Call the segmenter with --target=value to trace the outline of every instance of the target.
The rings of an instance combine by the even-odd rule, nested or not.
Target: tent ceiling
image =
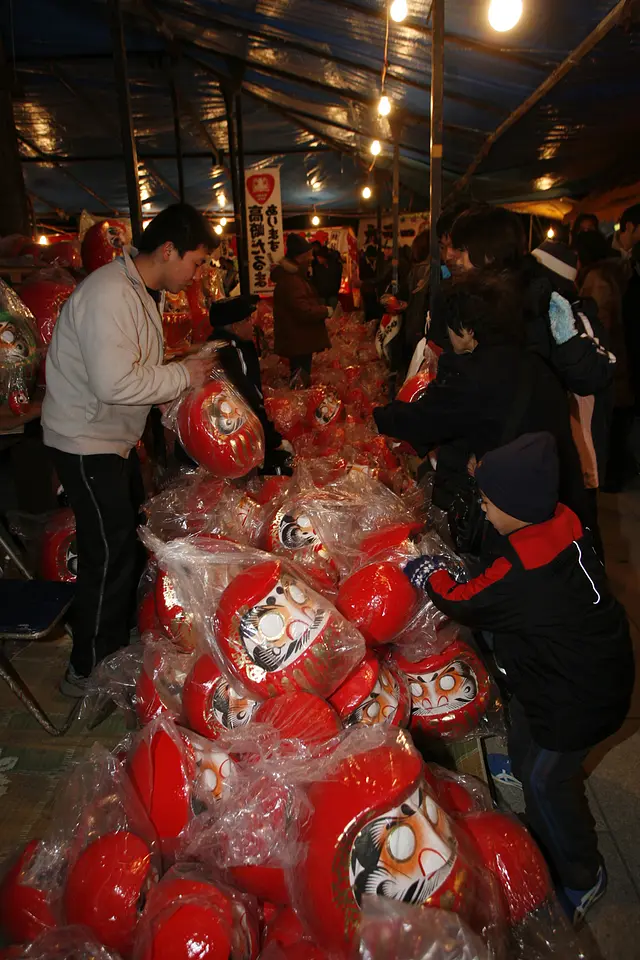
[[[367,147],[375,136],[384,144],[377,166],[387,181],[392,139],[390,124],[376,115],[385,38],[385,4],[378,0],[124,0],[130,80],[144,207],[149,212],[175,199],[177,181],[170,91],[171,53],[180,99],[187,199],[200,207],[215,206],[220,187],[231,200],[230,182],[220,162],[228,148],[221,80],[242,79],[246,165],[281,164],[285,209],[357,211],[370,160]],[[75,213],[85,206],[97,212],[127,209],[106,0],[23,0],[3,7],[2,35],[6,56],[14,61],[15,111],[26,182],[41,215],[51,206]],[[529,201],[583,194],[636,179],[635,161],[640,131],[636,102],[640,93],[639,32],[631,20],[617,27],[540,102],[497,141],[469,184],[473,196],[495,200]],[[486,139],[599,23],[616,4],[609,0],[525,0],[525,18],[512,34],[496,35],[486,21],[487,0],[446,0],[444,192],[465,172]],[[411,17],[401,25],[391,23],[386,90],[404,117],[401,139],[402,203],[424,210],[428,198],[431,37],[428,21],[430,0],[408,0]]]

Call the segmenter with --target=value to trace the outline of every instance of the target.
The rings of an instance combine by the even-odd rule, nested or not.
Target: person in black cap
[[[609,591],[603,567],[594,551],[589,532],[583,529],[576,515],[558,500],[558,460],[553,436],[546,432],[527,434],[486,454],[475,470],[486,516],[500,536],[502,554],[466,583],[457,582],[447,569],[449,561],[441,556],[421,557],[408,563],[404,570],[414,585],[424,588],[435,605],[452,619],[479,630],[492,631],[495,657],[510,696],[508,745],[512,771],[522,784],[528,825],[546,855],[563,905],[573,920],[578,922],[606,889],[606,875],[584,789],[582,765],[591,748],[620,729],[629,709],[634,679],[634,662],[626,613]]]
[[[312,256],[312,246],[303,236],[293,233],[287,237],[285,258],[272,268],[271,277],[275,283],[273,312],[274,316],[274,350],[279,356],[289,359],[291,381],[299,374],[305,387],[309,385],[313,354],[328,349],[331,345],[325,324],[326,319],[333,315],[333,309],[323,304],[307,276]]]
[[[337,250],[331,249],[316,241],[312,245],[313,256],[312,267],[312,278],[313,284],[321,300],[326,304],[334,309],[338,306],[339,293],[342,280],[343,268],[342,258]]]

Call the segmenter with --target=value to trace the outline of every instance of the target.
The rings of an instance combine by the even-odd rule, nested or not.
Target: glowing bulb
[[[378,107],[378,115],[385,117],[389,115],[391,111],[391,103],[389,97],[385,95],[382,95],[379,102]]]
[[[218,194],[217,198],[220,209],[226,206],[226,197],[225,193],[222,191]]]
[[[48,245],[49,242],[47,236],[43,235],[41,235],[38,240],[39,245]]]
[[[318,191],[322,189],[322,185],[320,181],[319,180],[315,180],[311,182],[311,187],[313,191]]]
[[[225,227],[227,225],[227,221],[228,222],[226,217],[222,217],[219,222],[221,227]]]
[[[316,227],[320,225],[320,219],[318,215],[314,215],[312,218],[311,222],[313,226],[317,226]]]
[[[615,232],[619,232],[620,230],[620,223],[616,223],[614,226],[614,230]]]
[[[522,0],[491,0],[488,15],[488,19],[492,28],[498,32],[505,32],[514,28],[517,24],[522,16],[523,8]]]
[[[363,187],[362,192],[362,197],[365,199],[370,199],[372,195],[372,191],[370,187],[367,185]]]
[[[371,155],[378,156],[381,152],[381,145],[378,140],[374,140],[371,144],[370,149]]]
[[[407,17],[408,9],[406,0],[393,0],[390,9],[390,17],[396,22],[400,23]]]
[[[548,239],[552,240],[555,236],[555,231],[553,227],[549,227],[546,234]]]
[[[214,231],[217,235],[221,235],[223,232],[223,227],[219,224],[218,224],[214,227]]]

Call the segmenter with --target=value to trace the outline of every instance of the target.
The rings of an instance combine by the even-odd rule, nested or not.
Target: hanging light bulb
[[[546,237],[550,240],[552,240],[555,236],[555,232],[554,227],[550,226],[547,231]]]
[[[523,12],[523,4],[522,0],[491,0],[488,13],[488,19],[492,28],[498,32],[505,32],[511,30],[518,24]]]
[[[371,144],[370,149],[371,155],[378,156],[381,152],[381,145],[379,140],[375,140]]]
[[[228,222],[226,217],[222,217],[219,222],[221,227],[225,227],[227,225],[227,221]]]
[[[214,227],[214,231],[217,235],[221,235],[223,232],[223,227],[219,224],[218,224]]]
[[[406,0],[393,0],[390,9],[390,17],[396,22],[400,23],[407,17],[408,9]]]
[[[311,221],[312,225],[316,227],[320,225],[320,218],[317,214],[312,217]]]
[[[362,190],[362,197],[366,200],[370,199],[372,195],[372,191],[370,187],[371,186],[365,185]]]
[[[49,241],[47,236],[45,235],[41,235],[38,239],[38,243],[41,245],[48,245]]]
[[[389,115],[391,111],[391,102],[388,96],[383,94],[380,99],[378,106],[378,115],[385,117]]]
[[[224,208],[226,205],[226,196],[224,192],[225,191],[220,191],[217,196],[218,203],[220,208]]]

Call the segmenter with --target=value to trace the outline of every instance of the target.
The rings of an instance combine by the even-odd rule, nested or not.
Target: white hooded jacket
[[[42,410],[44,443],[61,451],[76,454],[117,454],[125,459],[142,434],[151,405],[171,401],[190,386],[188,369],[181,363],[163,364],[162,300],[159,307],[147,290],[129,254],[123,256],[90,274],[77,288],[64,305],[56,324],[46,360],[47,388]]]

